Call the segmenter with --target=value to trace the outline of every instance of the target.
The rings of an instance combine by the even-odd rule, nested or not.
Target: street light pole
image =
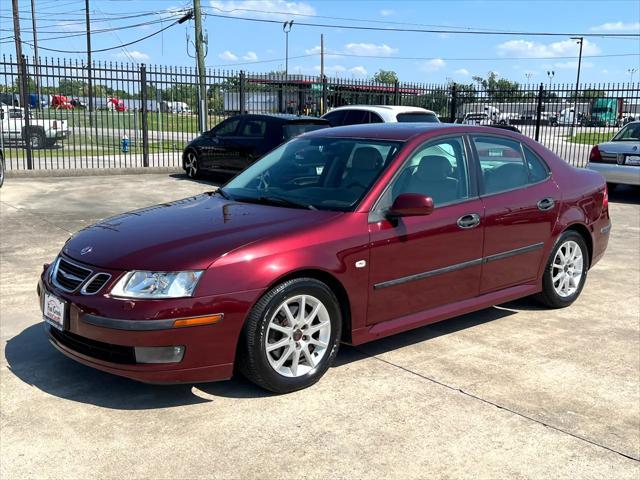
[[[549,80],[549,89],[551,89],[552,81],[552,80],[555,75],[555,71],[547,71],[547,73]]]
[[[579,53],[579,58],[577,72],[576,87],[575,94],[574,109],[574,113],[571,128],[570,136],[573,136],[573,133],[576,119],[578,114],[577,109],[579,89],[579,84],[581,67],[581,63],[583,47],[584,37],[571,37],[571,39],[576,41],[580,46]]]
[[[637,68],[631,68],[626,71],[630,74],[630,83],[633,83],[633,79],[635,72],[639,71],[638,70]]]
[[[288,35],[291,30],[292,26],[294,22],[295,21],[291,20],[283,23],[283,31],[285,34],[286,39],[285,60],[285,78],[288,78]]]

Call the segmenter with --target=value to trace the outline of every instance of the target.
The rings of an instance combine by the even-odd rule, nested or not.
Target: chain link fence
[[[181,165],[183,147],[202,130],[211,128],[227,117],[240,113],[283,113],[318,116],[337,106],[362,104],[419,106],[434,111],[442,121],[484,125],[494,124],[511,125],[543,144],[573,165],[584,166],[593,145],[611,138],[623,124],[640,118],[640,84],[542,85],[523,85],[507,90],[494,90],[478,85],[434,84],[402,82],[386,84],[364,80],[297,75],[255,74],[242,71],[206,70],[207,98],[199,100],[195,68],[96,62],[91,67],[93,98],[87,98],[89,75],[87,65],[78,60],[58,59],[20,59],[4,56],[0,61],[0,101],[2,112],[0,136],[8,170],[156,167],[177,167]]]

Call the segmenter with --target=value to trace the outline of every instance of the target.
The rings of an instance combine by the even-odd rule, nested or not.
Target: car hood
[[[169,271],[195,269],[205,269],[219,257],[239,248],[262,239],[294,232],[299,229],[326,221],[342,214],[338,212],[316,211],[235,202],[224,199],[220,196],[208,193],[172,202],[153,206],[105,219],[80,231],[69,239],[63,248],[64,254],[80,262],[107,269],[122,270],[138,269],[143,270]]]
[[[606,142],[598,144],[598,148],[601,152],[608,153],[636,153],[640,154],[640,142],[630,141],[617,141],[613,142]]]

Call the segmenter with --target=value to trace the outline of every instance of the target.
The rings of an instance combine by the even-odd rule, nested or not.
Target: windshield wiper
[[[227,200],[232,200],[231,196],[227,193],[221,188],[218,188],[215,193],[217,193]]]
[[[303,209],[313,210],[317,210],[317,208],[309,204],[271,195],[265,195],[257,197],[244,197],[236,198],[237,201],[249,203],[266,204]]]

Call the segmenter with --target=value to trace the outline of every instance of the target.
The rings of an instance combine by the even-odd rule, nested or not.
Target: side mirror
[[[405,193],[398,196],[393,203],[390,209],[391,215],[399,217],[408,216],[415,216],[430,215],[433,211],[434,207],[432,198],[431,197],[413,193]]]

